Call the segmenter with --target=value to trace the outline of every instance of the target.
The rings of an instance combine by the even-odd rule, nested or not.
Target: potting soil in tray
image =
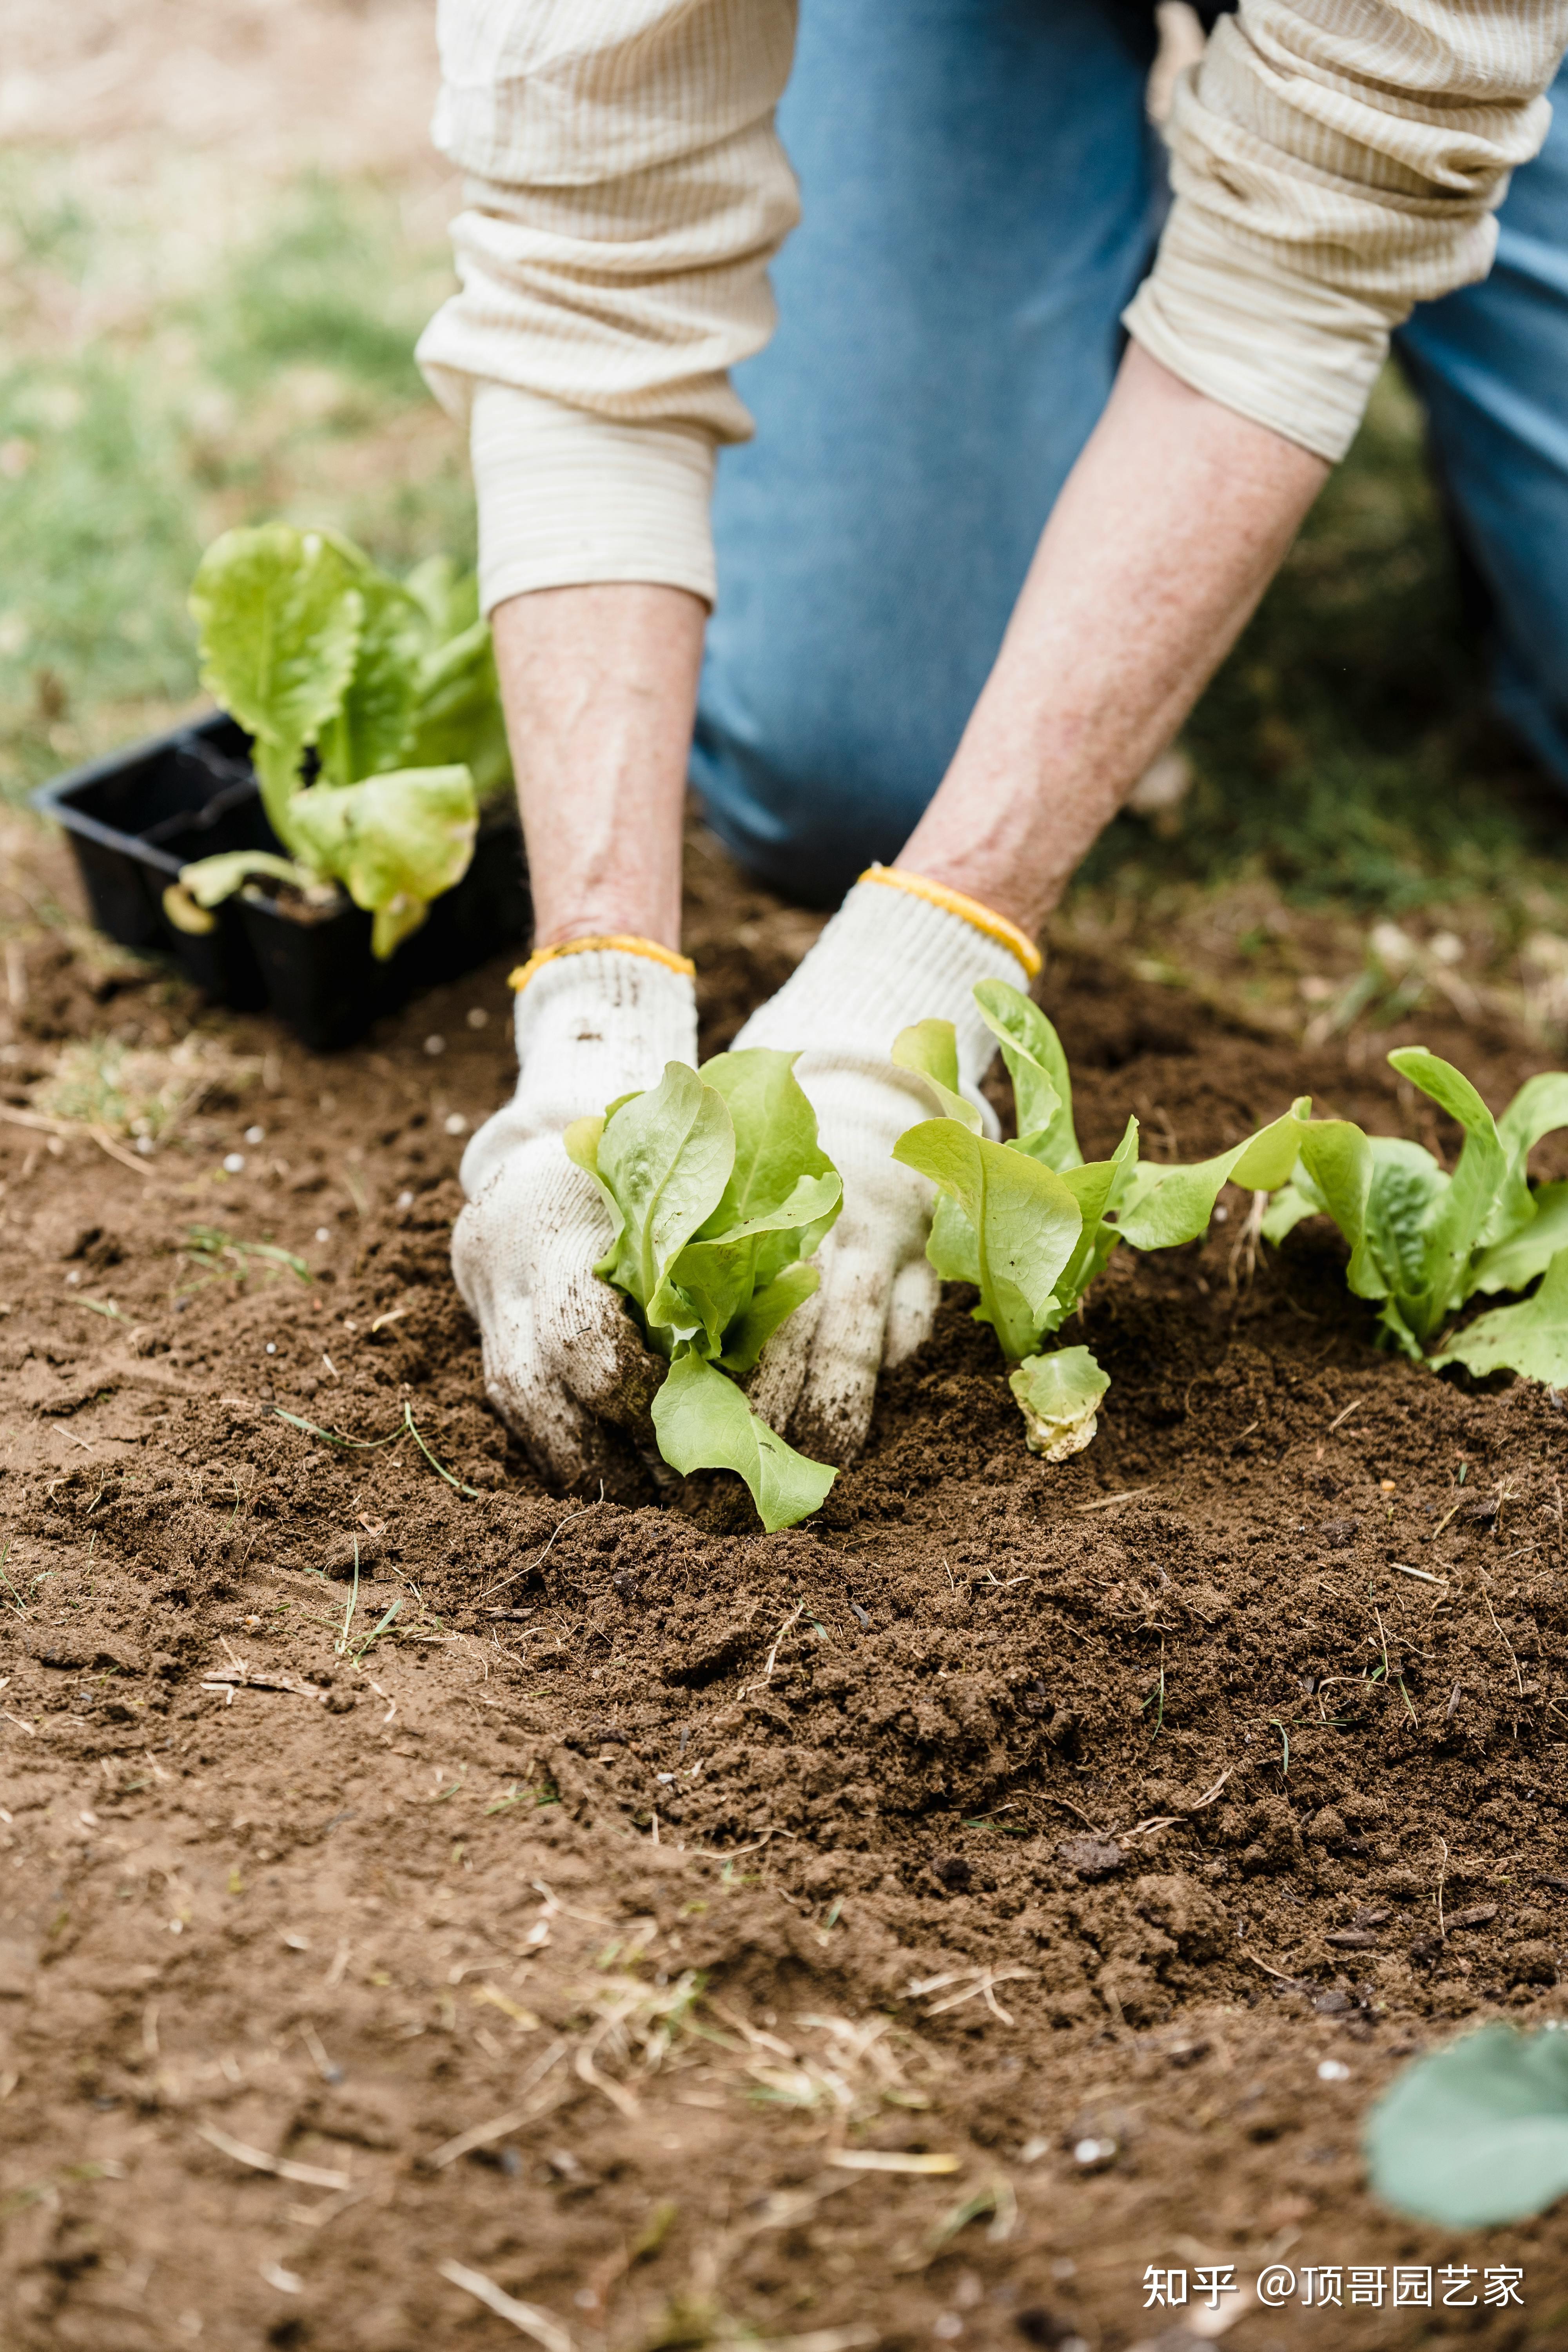
[[[244,849],[279,852],[249,761],[249,738],[235,721],[218,713],[91,763],[41,788],[34,803],[66,829],[96,924],[124,947],[170,953],[209,1000],[245,1011],[268,1006],[309,1047],[330,1051],[361,1037],[372,1022],[432,985],[458,977],[526,938],[531,912],[518,819],[510,804],[483,815],[470,865],[459,882],[433,902],[426,923],[384,962],[371,955],[371,915],[347,903],[326,916],[302,923],[258,893],[237,894],[216,908],[214,930],[195,936],[174,928],[163,910],[163,894],[184,864],[206,856]]]
[[[1027,1455],[990,1338],[952,1292],[920,1356],[886,1381],[868,1451],[808,1529],[763,1537],[731,1483],[564,1501],[545,1493],[483,1403],[476,1339],[446,1271],[459,1145],[431,1114],[424,1032],[447,1037],[441,1098],[478,1114],[510,1086],[503,967],[411,1014],[332,1070],[332,1114],[286,1072],[265,1106],[267,1149],[195,1212],[172,1152],[145,1180],[73,1143],[42,1194],[14,1186],[36,1137],[0,1130],[0,1152],[25,1220],[5,1248],[7,1893],[1,2336],[22,2351],[500,2347],[519,2340],[469,2288],[487,2279],[583,2350],[733,2342],[742,2331],[827,2346],[1189,2346],[1179,2312],[1148,2304],[1147,2274],[1209,2272],[1230,2346],[1554,2346],[1567,2341],[1568,2259],[1552,2220],[1463,2240],[1404,2221],[1363,2190],[1357,2131],[1367,2103],[1412,2053],[1473,2018],[1563,2015],[1567,1854],[1562,1473],[1565,1424],[1538,1389],[1470,1392],[1373,1350],[1372,1313],[1347,1297],[1341,1250],[1319,1226],[1249,1269],[1234,1242],[1243,1203],[1201,1250],[1121,1255],[1082,1332],[1114,1378],[1092,1447],[1050,1469]],[[1133,1108],[1186,1158],[1218,1149],[1299,1093],[1389,1130],[1428,1110],[1401,1103],[1382,1064],[1234,1035],[1192,1003],[1080,961],[1047,975],[1078,1078],[1087,1149],[1108,1149]],[[814,929],[706,862],[689,933],[702,973],[707,1045],[775,983]],[[176,1314],[172,1251],[193,1213],[270,1235],[319,1270],[312,1284],[211,1280]],[[1540,1057],[1485,1031],[1424,1023],[1496,1104]],[[1381,2295],[1259,2309],[1255,2280],[1361,2267]],[[1471,2271],[1469,2308],[1394,2306],[1394,2266]],[[1521,2273],[1521,2305],[1480,2301],[1488,2273]],[[111,1299],[122,1319],[61,1308],[71,1294]],[[298,1425],[397,1442],[348,1451]]]

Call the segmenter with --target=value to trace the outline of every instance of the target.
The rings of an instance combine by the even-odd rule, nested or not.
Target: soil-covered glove
[[[593,1180],[568,1160],[561,1139],[567,1125],[625,1094],[657,1085],[668,1060],[696,1062],[696,1019],[691,965],[648,942],[595,941],[535,957],[520,978],[515,1020],[520,1076],[514,1099],[477,1131],[464,1154],[459,1175],[468,1201],[454,1231],[452,1259],[458,1287],[480,1328],[487,1394],[544,1473],[568,1488],[622,1479],[632,1436],[651,1442],[647,1412],[666,1367],[648,1354],[622,1298],[593,1272],[611,1240],[610,1222]]]
[[[869,1424],[879,1369],[909,1356],[929,1336],[939,1292],[938,1278],[924,1255],[935,1192],[926,1179],[891,1160],[892,1145],[908,1127],[936,1113],[921,1079],[892,1062],[889,1051],[900,1029],[931,1016],[954,1024],[962,1082],[994,1135],[995,1119],[977,1090],[996,1046],[973,1000],[973,984],[984,979],[1026,980],[1040,968],[1038,954],[1024,933],[977,903],[897,869],[875,866],[855,887],[792,978],[742,1029],[735,1045],[801,1050],[795,1074],[817,1112],[821,1142],[844,1179],[844,1210],[820,1251],[821,1287],[769,1342],[751,1388],[752,1410],[809,1453],[843,1464],[859,1450]]]

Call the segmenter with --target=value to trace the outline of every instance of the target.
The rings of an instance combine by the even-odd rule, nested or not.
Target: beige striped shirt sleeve
[[[435,127],[437,145],[466,173],[466,204],[453,226],[460,288],[422,337],[418,356],[437,394],[455,413],[468,413],[479,511],[481,589],[487,611],[504,597],[542,586],[616,580],[666,582],[714,600],[708,508],[716,445],[750,437],[751,418],[729,383],[728,368],[766,343],[775,317],[765,268],[799,215],[795,182],[773,124],[795,47],[795,0],[439,0],[442,85]]]
[[[607,580],[654,580],[714,597],[708,509],[715,446],[751,433],[727,370],[764,344],[773,323],[766,266],[797,217],[795,185],[773,121],[793,54],[795,0],[438,0],[442,70],[436,142],[466,174],[466,205],[454,226],[460,289],[430,323],[418,353],[437,395],[471,420],[485,607],[532,588]],[[1169,131],[1176,196],[1154,268],[1125,315],[1130,332],[1174,373],[1216,400],[1332,460],[1349,445],[1394,327],[1412,306],[1486,274],[1509,173],[1538,150],[1550,115],[1542,94],[1568,38],[1568,0],[1243,0],[1180,87]]]
[[[1538,152],[1551,115],[1543,92],[1568,42],[1566,0],[1242,0],[1238,15],[1220,19],[1201,63],[1184,76],[1167,128],[1175,197],[1153,270],[1124,316],[1140,344],[1198,390],[1333,461],[1350,446],[1394,327],[1415,304],[1485,277],[1497,244],[1494,215],[1513,169]]]

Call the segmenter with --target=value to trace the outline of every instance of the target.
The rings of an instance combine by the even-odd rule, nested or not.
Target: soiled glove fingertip
[[[808,1385],[785,1432],[789,1444],[809,1459],[847,1470],[858,1458],[868,1436],[874,1403],[874,1385],[860,1398],[817,1398]]]
[[[889,1314],[883,1363],[889,1370],[910,1358],[931,1336],[941,1293],[940,1279],[923,1255],[902,1266],[894,1280]]]

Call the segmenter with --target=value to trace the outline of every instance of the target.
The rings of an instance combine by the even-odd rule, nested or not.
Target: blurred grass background
[[[16,803],[47,775],[162,724],[198,694],[185,589],[203,543],[222,527],[272,515],[339,525],[395,567],[440,549],[471,561],[474,520],[460,436],[428,398],[411,360],[416,336],[449,282],[444,203],[412,202],[395,179],[310,173],[259,186],[257,205],[206,236],[174,237],[127,213],[120,190],[96,197],[65,151],[25,150],[0,167],[0,793]],[[1282,903],[1333,909],[1363,929],[1378,915],[1467,907],[1493,940],[1516,939],[1568,904],[1567,810],[1490,719],[1479,649],[1469,641],[1452,554],[1426,464],[1419,406],[1391,368],[1351,457],[1335,477],[1264,606],[1194,717],[1184,739],[1196,781],[1176,824],[1122,817],[1097,849],[1077,894],[1081,903],[1162,908],[1245,884]]]
[[[10,256],[8,357],[0,365],[0,791],[14,801],[58,769],[158,725],[198,693],[186,590],[204,543],[224,527],[275,515],[339,526],[395,568],[439,548],[472,561],[473,516],[460,436],[431,402],[411,358],[415,338],[450,282],[444,235],[410,236],[395,192],[307,177],[275,199],[258,233],[219,248],[196,283],[154,292],[100,334],[77,339],[53,326],[118,258],[115,230],[90,218],[50,166],[12,163],[0,180],[0,248]]]

